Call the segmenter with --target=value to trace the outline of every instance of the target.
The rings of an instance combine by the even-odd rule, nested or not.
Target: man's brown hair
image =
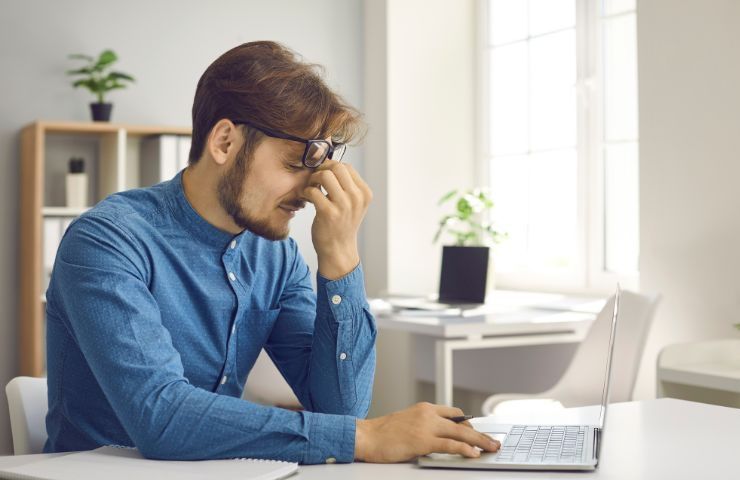
[[[192,110],[193,129],[189,163],[194,165],[202,156],[209,132],[220,119],[239,119],[248,121],[254,125],[308,139],[330,137],[336,142],[349,143],[362,133],[363,125],[359,112],[348,104],[325,84],[320,74],[322,70],[320,66],[303,62],[293,51],[275,42],[267,41],[256,41],[242,44],[224,53],[207,68],[198,82]],[[259,135],[253,128],[248,136]],[[248,141],[254,149],[257,145]]]

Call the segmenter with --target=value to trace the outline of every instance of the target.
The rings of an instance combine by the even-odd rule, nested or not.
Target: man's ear
[[[206,147],[209,154],[218,165],[223,165],[227,163],[231,157],[233,157],[238,145],[240,134],[234,123],[227,119],[220,119],[211,130],[207,139],[207,143]]]

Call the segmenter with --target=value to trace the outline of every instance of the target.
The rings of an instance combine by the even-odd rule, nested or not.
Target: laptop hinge
[[[593,452],[594,458],[597,462],[598,461],[599,455],[599,451],[601,444],[600,438],[601,434],[601,429],[599,428],[594,428],[593,445]]]

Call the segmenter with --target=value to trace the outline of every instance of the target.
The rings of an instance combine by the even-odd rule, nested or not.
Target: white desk
[[[297,475],[291,478],[298,480],[397,480],[444,480],[465,479],[477,480],[538,479],[561,478],[565,479],[664,480],[700,479],[727,480],[740,478],[740,410],[665,398],[658,400],[612,404],[609,409],[600,465],[596,472],[529,472],[421,469],[412,463],[388,465],[365,464],[325,465],[301,466]],[[594,407],[566,410],[558,423],[568,423],[595,415]],[[13,466],[48,457],[50,455],[28,455],[15,457],[0,457],[0,468]],[[499,418],[502,423],[525,419]]]
[[[562,478],[566,479],[663,480],[705,479],[720,480],[740,479],[740,410],[671,399],[614,404],[609,407],[600,467],[594,472],[534,472],[422,469],[413,464],[383,465],[364,464],[307,466],[301,467],[296,480],[375,480],[379,478],[386,480],[451,480],[455,479],[478,480],[537,479]],[[570,409],[564,417],[579,418],[595,413],[593,407],[586,407],[584,416],[581,409]]]
[[[460,350],[482,349],[580,342],[586,334],[591,323],[605,303],[605,298],[581,297],[553,294],[496,290],[488,301],[493,306],[490,314],[475,317],[435,316],[431,313],[427,316],[399,314],[382,308],[373,308],[378,328],[406,331],[416,334],[435,337],[435,404],[453,405],[453,385],[452,372],[453,352]]]

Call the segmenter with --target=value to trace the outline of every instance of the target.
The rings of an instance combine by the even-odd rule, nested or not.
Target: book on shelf
[[[54,217],[50,218],[44,218],[43,223],[43,257],[42,262],[45,278],[49,276],[55,260],[58,247],[61,240],[63,224],[60,218]]]
[[[60,242],[69,226],[77,217],[58,217],[48,217],[43,219],[43,235],[42,237],[43,251],[42,265],[43,269],[43,290],[45,291],[48,285]]]
[[[157,135],[144,139],[141,144],[140,159],[140,180],[141,186],[150,186],[172,178],[181,170],[187,166],[191,140],[190,136],[176,135]]]

